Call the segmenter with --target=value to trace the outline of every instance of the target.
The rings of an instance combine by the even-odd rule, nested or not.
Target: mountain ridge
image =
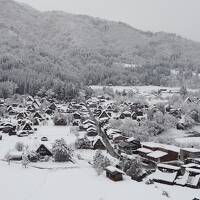
[[[35,93],[42,86],[48,89],[56,84],[63,84],[70,82],[82,83],[88,85],[92,84],[135,85],[135,84],[178,85],[184,79],[187,84],[193,85],[199,81],[197,77],[193,77],[193,73],[200,73],[200,43],[183,38],[172,33],[159,32],[155,33],[138,30],[127,24],[122,22],[116,22],[84,15],[77,15],[68,13],[61,11],[49,11],[41,12],[27,5],[10,0],[0,0],[0,73],[1,71],[0,81],[14,81],[18,87],[22,84],[24,88],[20,90],[20,93],[26,92]],[[177,76],[171,74],[170,70],[175,70],[179,72]],[[127,64],[137,67],[131,68],[123,67]],[[34,83],[34,88],[29,89],[31,82]],[[24,78],[14,77],[17,73]],[[41,85],[37,84],[41,81]],[[27,82],[30,82],[26,87]]]

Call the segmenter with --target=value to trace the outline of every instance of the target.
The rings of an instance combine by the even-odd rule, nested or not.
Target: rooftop
[[[156,158],[160,158],[168,154],[168,153],[162,151],[156,150],[158,151],[154,151],[146,155],[149,157]]]

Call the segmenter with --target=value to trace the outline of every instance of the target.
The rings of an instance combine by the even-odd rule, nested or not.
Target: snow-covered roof
[[[105,168],[107,169],[105,170],[107,170],[113,173],[113,172],[117,172],[123,174],[125,173],[121,170],[113,166],[109,166]]]
[[[152,152],[152,150],[145,148],[140,148],[136,150],[143,153],[146,153],[147,154]]]
[[[31,144],[28,145],[28,150],[31,151],[35,151],[42,145],[44,145],[47,149],[51,150],[52,148],[52,143],[48,141],[44,142],[37,140],[35,141]]]
[[[180,152],[180,148],[172,145],[163,144],[159,143],[151,142],[142,142],[142,144],[141,142],[142,146],[147,146],[153,148],[161,148],[172,151],[179,153]]]
[[[97,137],[96,135],[93,139],[93,144],[94,146],[99,139],[104,145],[105,146],[106,146],[103,141],[102,137],[97,135]]]
[[[173,183],[175,180],[178,172],[171,173],[167,172],[163,172],[157,169],[155,173],[153,175],[152,173],[152,178],[155,180],[159,180],[164,181],[169,183]]]
[[[175,181],[176,184],[184,186],[187,182],[189,177],[189,172],[186,171],[184,175],[183,176],[179,176]]]
[[[187,185],[196,186],[197,186],[200,180],[200,174],[199,174],[195,176],[190,176],[190,172],[189,174],[190,171],[186,171],[184,175],[183,176],[179,176],[176,180],[175,183],[176,183],[183,186],[187,184]]]
[[[118,138],[116,137],[121,137],[122,135],[118,133],[117,133],[113,135],[113,139]]]
[[[135,159],[137,156],[138,155],[134,154],[130,155],[125,153],[121,153],[121,157],[122,156],[131,160]]]
[[[115,129],[108,129],[107,132],[107,134],[113,134],[120,133],[122,131]]]
[[[180,170],[180,167],[175,166],[166,164],[164,164],[161,163],[156,166],[159,167],[167,169],[178,170],[176,171]]]
[[[198,153],[199,152],[200,154],[200,149],[190,148],[182,148],[182,150],[183,150],[194,153]]]
[[[88,120],[83,121],[83,124],[88,124],[86,123],[95,124],[95,122],[90,119],[86,119]]]
[[[186,168],[186,171],[191,172],[192,172],[200,174],[200,169],[188,168]]]
[[[158,151],[154,151],[146,155],[149,157],[156,158],[160,158],[168,154],[168,153],[162,151],[156,150]]]
[[[127,142],[130,142],[135,141],[135,138],[133,137],[131,137],[127,139]]]
[[[123,111],[123,114],[126,114],[131,115],[131,112],[126,110],[127,111]]]
[[[191,159],[194,161],[200,162],[200,158],[188,158]]]
[[[21,157],[23,152],[21,151],[16,151],[12,150],[14,151],[9,152],[9,155],[12,157]]]
[[[200,180],[200,174],[198,175],[197,175],[193,177],[189,177],[188,182],[187,184],[193,186],[197,186]]]
[[[92,127],[87,128],[87,131],[96,131],[97,130],[95,126],[90,126]]]
[[[182,165],[182,167],[187,168],[192,168],[198,166],[200,167],[200,165],[193,163],[187,163],[189,164]]]

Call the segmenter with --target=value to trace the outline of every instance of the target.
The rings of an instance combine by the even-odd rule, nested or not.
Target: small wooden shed
[[[123,180],[123,176],[124,172],[117,168],[113,166],[109,166],[107,167],[106,168],[106,176],[110,179],[114,181],[119,181]]]

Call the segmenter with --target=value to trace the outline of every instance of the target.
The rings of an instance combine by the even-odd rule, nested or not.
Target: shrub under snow
[[[18,151],[23,151],[24,147],[24,144],[21,142],[17,142],[15,145],[15,149]]]
[[[54,144],[53,145],[52,151],[54,160],[57,162],[61,162],[72,161],[73,151],[66,143],[64,139],[63,138],[61,139],[56,140]]]
[[[110,161],[106,156],[105,157],[99,149],[95,154],[93,160],[93,166],[96,171],[98,175],[101,175],[105,169],[106,167],[110,165]]]

